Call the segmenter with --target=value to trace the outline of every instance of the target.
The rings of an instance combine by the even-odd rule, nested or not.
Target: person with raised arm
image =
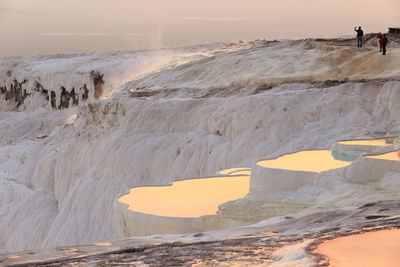
[[[363,38],[364,34],[362,28],[361,30],[361,25],[360,27],[359,25],[358,30],[356,26],[354,29],[357,33],[357,47],[362,47]]]

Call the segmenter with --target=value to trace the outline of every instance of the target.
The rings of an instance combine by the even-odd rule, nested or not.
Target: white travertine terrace
[[[215,216],[218,210],[219,205],[232,200],[245,197],[249,190],[250,175],[235,176],[234,172],[243,172],[243,168],[238,168],[221,171],[221,173],[231,173],[231,176],[219,177],[214,177],[199,179],[191,179],[172,183],[172,185],[159,187],[140,187],[131,189],[129,193],[121,197],[116,201],[115,206],[118,216],[120,234],[124,236],[134,236],[158,234],[187,233],[210,230],[230,228],[235,226],[239,226],[240,222]],[[136,226],[141,224],[141,228]]]
[[[222,175],[231,175],[231,177],[224,177],[201,179],[196,179],[174,182],[171,186],[157,187],[142,187],[131,189],[130,193],[119,198],[116,208],[120,211],[119,223],[121,235],[147,235],[165,233],[185,233],[215,229],[222,229],[242,225],[240,220],[230,220],[221,216],[206,216],[217,213],[218,206],[230,200],[235,200],[240,203],[248,192],[249,177],[236,175],[251,175],[251,192],[247,197],[252,198],[252,193],[261,191],[294,190],[302,186],[318,183],[322,173],[342,168],[347,175],[355,169],[355,173],[364,173],[357,168],[359,160],[354,163],[335,159],[330,150],[309,150],[285,155],[275,159],[258,161],[253,168],[232,168],[218,172]],[[400,164],[387,161],[382,163],[372,158],[371,166],[386,173],[392,170],[397,170],[392,167]],[[394,159],[399,160],[399,151],[376,156],[375,159]],[[358,140],[356,145],[369,144],[376,144],[380,146],[383,142],[362,140],[361,144]],[[365,183],[368,175],[362,175],[364,180],[358,180],[348,176],[349,180]],[[218,195],[217,199],[209,197]],[[233,188],[231,182],[236,181]],[[145,225],[138,228],[137,225]],[[224,194],[229,192],[229,196]]]
[[[341,158],[349,158],[349,157],[354,159],[360,156],[375,154],[381,154],[389,152],[394,150],[400,148],[400,145],[397,138],[392,137],[392,138],[373,139],[369,140],[365,139],[351,140],[339,141],[332,145],[331,150],[335,155],[336,157]]]
[[[219,172],[220,175],[251,175],[251,168],[231,168]]]
[[[347,179],[353,182],[371,182],[378,181],[385,177],[385,175],[389,174],[392,172],[400,172],[400,159],[399,155],[400,151],[393,151],[387,153],[371,156],[360,157],[347,169],[345,173]]]
[[[250,166],[259,159],[274,158],[291,152],[312,149],[328,149],[335,141],[374,136],[397,136],[400,131],[400,67],[400,49],[391,44],[390,56],[385,58],[371,48],[360,50],[355,47],[311,40],[256,42],[228,46],[217,44],[153,51],[99,53],[11,58],[0,58],[0,253],[68,245],[80,245],[151,233],[154,229],[167,232],[167,228],[191,231],[226,228],[253,223],[269,218],[293,213],[317,211],[359,205],[374,201],[400,198],[400,172],[383,162],[384,177],[355,174],[356,182],[350,181],[341,168],[315,174],[315,178],[293,179],[292,184],[276,180],[272,187],[261,186],[247,196],[220,205],[217,215],[194,218],[191,229],[184,223],[171,219],[168,226],[162,216],[143,215],[132,219],[126,204],[116,204],[117,198],[133,187],[171,184],[177,177],[208,177],[232,166]],[[88,83],[89,99],[71,108],[53,110],[45,98],[55,91],[56,107],[60,104],[63,88],[70,93]],[[95,94],[90,74],[92,70],[104,74],[104,91],[100,100],[90,99]],[[27,94],[25,101],[18,106],[9,95],[16,87]],[[156,94],[139,98],[130,93],[142,90]],[[256,178],[258,169],[267,169],[256,165],[251,174]],[[38,87],[37,82],[46,90],[35,91]],[[394,151],[399,141],[393,140]]]
[[[244,225],[241,217],[235,219],[226,212],[226,207],[240,209],[241,203],[264,191],[278,191],[295,190],[303,186],[318,184],[326,171],[329,177],[329,172],[341,169],[339,173],[343,173],[351,181],[359,183],[368,183],[368,174],[359,169],[359,162],[365,160],[373,167],[374,171],[367,167],[367,172],[373,173],[374,178],[378,175],[382,178],[387,172],[399,170],[394,167],[400,164],[387,159],[399,160],[399,151],[372,157],[357,159],[355,163],[335,159],[330,150],[309,150],[285,155],[275,159],[258,161],[253,168],[233,168],[220,171],[219,175],[229,175],[231,176],[202,179],[194,179],[176,182],[169,186],[157,187],[141,187],[132,189],[129,193],[119,198],[115,205],[116,210],[118,214],[119,226],[121,236],[130,236],[175,233],[187,233],[200,231],[231,228],[235,226]],[[365,140],[360,143],[370,145],[374,143],[379,146],[383,143]],[[249,179],[251,186],[250,194],[243,198],[248,193]],[[253,211],[249,210],[246,216],[252,216]],[[220,203],[224,206],[217,212]],[[231,181],[235,181],[235,187],[232,187]],[[229,196],[222,194],[229,192]],[[234,200],[231,204],[228,200]],[[360,145],[358,140],[356,145]],[[219,196],[214,198],[209,196]],[[388,177],[389,181],[393,178]]]
[[[189,233],[199,231],[230,228],[241,225],[240,222],[216,216],[219,205],[234,200],[245,197],[249,191],[251,168],[231,168],[219,172],[220,175],[229,175],[198,179],[190,179],[182,181],[173,182],[172,185],[157,187],[140,187],[131,189],[129,193],[120,197],[115,204],[115,208],[120,211],[119,222],[119,229],[122,236],[131,236],[172,233]],[[135,226],[143,225],[139,228]]]

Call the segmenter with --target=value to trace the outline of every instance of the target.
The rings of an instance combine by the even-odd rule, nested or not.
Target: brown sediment
[[[44,98],[46,106],[49,101],[53,109],[66,109],[79,104],[79,101],[86,101],[89,97],[89,90],[85,84],[77,90],[74,87],[70,92],[63,86],[60,87],[59,103],[57,106],[57,95],[55,89],[51,90],[44,88],[40,82],[34,80],[34,86],[32,89],[33,92],[37,92]],[[21,81],[14,79],[11,83],[0,85],[0,95],[6,102],[10,103],[11,109],[16,109],[24,104],[25,100],[33,94],[22,87],[28,82],[27,78]],[[98,100],[103,93],[104,89],[104,83],[103,76],[105,75],[92,71],[90,75],[94,85],[94,90],[93,95],[95,100]],[[13,75],[10,70],[6,75]]]
[[[17,108],[22,104],[23,104],[25,100],[30,94],[24,89],[22,89],[23,85],[27,82],[27,80],[23,80],[22,82],[17,81],[19,80],[14,79],[12,83],[10,85],[10,90],[7,90],[6,86],[1,87],[0,89],[0,93],[4,95],[4,97],[5,101],[9,101],[11,100],[15,102],[16,108]]]
[[[51,105],[53,109],[56,109],[56,93],[53,91],[51,91],[50,96]]]
[[[104,81],[103,79],[104,75],[97,71],[91,71],[90,74],[93,81],[94,87],[94,99],[97,100],[102,96],[104,89]]]
[[[49,92],[47,89],[43,88],[43,87],[39,82],[35,82],[35,88],[34,90],[38,92],[40,92],[47,102],[45,103],[47,104],[49,100],[49,96],[48,92]]]
[[[69,106],[70,95],[63,86],[62,88],[61,86],[61,90],[60,103],[58,107],[58,109],[62,109],[70,107]]]
[[[75,92],[75,88],[72,89],[71,92],[67,92],[67,90],[63,87],[61,87],[61,90],[60,103],[58,107],[58,109],[66,109],[70,107],[70,103],[72,98],[72,106],[74,106],[78,105],[79,101],[78,96]]]
[[[75,92],[75,88],[73,88],[70,93],[70,97],[72,100],[72,104],[73,106],[77,106],[79,103],[79,95]]]
[[[82,93],[82,100],[85,101],[88,99],[89,95],[89,91],[86,85],[86,84],[81,88],[80,89]]]
[[[274,263],[281,264],[278,257],[274,256],[279,249],[313,240],[305,248],[304,252],[300,245],[300,253],[309,254],[311,260],[318,266],[329,266],[329,258],[316,252],[317,247],[326,241],[348,236],[385,230],[400,229],[400,201],[384,201],[369,203],[355,209],[323,212],[296,218],[287,216],[286,219],[276,224],[260,228],[254,228],[255,232],[249,232],[240,236],[217,239],[206,239],[209,233],[199,233],[194,237],[205,238],[204,241],[188,241],[165,243],[152,240],[148,243],[133,239],[113,241],[111,246],[78,246],[79,254],[65,254],[65,251],[38,251],[0,256],[0,263],[9,266],[89,266],[128,265],[173,266],[190,266],[194,265],[205,266],[231,266],[235,264],[243,266],[264,265]],[[11,259],[7,256],[22,256],[18,259]],[[67,252],[74,252],[74,247],[69,247]],[[188,237],[193,237],[193,234],[188,234]]]

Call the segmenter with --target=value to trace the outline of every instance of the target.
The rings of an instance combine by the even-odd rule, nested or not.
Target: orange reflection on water
[[[171,186],[151,187],[140,187],[131,189],[129,194],[122,196],[119,201],[128,205],[130,210],[137,212],[161,216],[176,217],[197,217],[205,215],[211,215],[216,213],[220,204],[243,197],[249,192],[249,188],[250,176],[236,176],[234,177],[219,177],[200,179],[196,179],[174,182]]]
[[[317,172],[321,172],[344,167],[349,166],[351,162],[336,160],[332,155],[331,151],[327,150],[315,150],[313,151],[303,151],[291,154],[285,155],[279,158],[270,160],[259,161],[257,165],[267,168],[283,169],[287,170],[302,171]]]
[[[99,246],[110,246],[113,244],[108,242],[107,242],[104,242],[100,243],[95,243],[92,245]]]
[[[261,234],[266,235],[279,235],[279,233],[275,232],[267,231],[258,232]]]
[[[396,161],[400,161],[400,150],[399,150],[397,151],[396,151],[388,153],[372,156],[367,156],[367,158],[377,159],[390,160]]]
[[[368,266],[383,266],[387,267],[392,266],[399,266],[400,258],[400,230],[385,230],[383,231],[373,232],[343,237],[325,242],[320,245],[316,251],[318,253],[326,256],[330,259],[329,266],[335,266],[363,267]]]
[[[372,146],[389,146],[393,144],[387,142],[387,139],[376,139],[374,140],[358,140],[340,141],[336,143],[347,145],[355,145]]]
[[[15,255],[13,256],[9,256],[8,259],[17,259],[22,257],[20,256]]]
[[[78,249],[72,248],[63,248],[65,249],[59,249],[63,252],[65,253],[63,254],[69,255],[78,254]]]

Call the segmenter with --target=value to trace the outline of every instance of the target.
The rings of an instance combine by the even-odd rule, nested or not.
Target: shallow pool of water
[[[347,145],[353,145],[370,146],[388,146],[393,145],[386,140],[388,139],[375,139],[373,140],[355,140],[339,141],[336,143]]]
[[[330,260],[330,266],[349,266],[354,267],[377,266],[399,266],[400,256],[399,252],[400,248],[400,230],[396,229],[391,230],[387,230],[360,234],[343,237],[325,242],[320,245],[316,251],[318,253],[328,256]]]
[[[383,154],[372,156],[367,156],[367,158],[380,159],[387,160],[400,161],[400,150],[396,151]]]
[[[170,186],[148,187],[140,187],[131,189],[129,194],[122,196],[119,201],[128,205],[131,211],[161,216],[176,217],[197,217],[205,215],[211,215],[216,214],[219,205],[229,201],[245,197],[249,192],[250,176],[244,175],[242,176],[230,176],[188,180],[175,182]],[[234,170],[242,172],[242,170]]]
[[[297,171],[321,172],[344,167],[349,166],[352,162],[347,161],[338,160],[334,158],[330,150],[314,150],[312,151],[303,151],[291,154],[285,155],[276,159],[266,160],[257,162],[257,165],[267,168],[281,169]]]

